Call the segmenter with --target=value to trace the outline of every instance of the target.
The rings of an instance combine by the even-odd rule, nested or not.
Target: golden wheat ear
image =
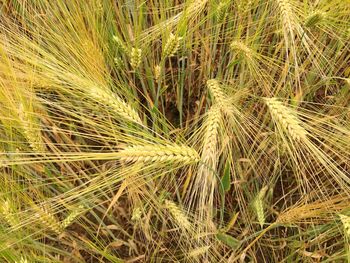
[[[294,110],[286,106],[276,98],[265,98],[264,100],[269,109],[271,115],[275,123],[294,139],[294,140],[299,141],[307,139],[307,131],[302,127],[301,122],[298,118]]]

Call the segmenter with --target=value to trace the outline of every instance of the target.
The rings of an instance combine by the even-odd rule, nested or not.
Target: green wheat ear
[[[174,56],[177,52],[180,46],[180,42],[182,39],[182,37],[175,36],[173,33],[170,33],[169,38],[168,38],[163,50],[162,59],[164,59],[168,57]]]
[[[267,185],[266,187],[265,185],[259,192],[255,198],[253,202],[253,207],[256,213],[260,226],[263,227],[265,223],[264,203],[264,200],[266,192],[268,189]]]
[[[130,64],[132,67],[132,68],[136,70],[140,65],[142,60],[142,50],[138,48],[132,48],[129,57],[130,55]]]

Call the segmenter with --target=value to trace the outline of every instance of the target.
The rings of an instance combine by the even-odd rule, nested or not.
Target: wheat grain
[[[137,48],[132,48],[130,55],[130,65],[134,68],[132,69],[137,69],[141,63],[142,57],[142,50]]]
[[[276,123],[282,127],[294,140],[299,141],[305,139],[306,139],[307,131],[301,126],[301,122],[293,111],[288,107],[283,105],[280,101],[275,98],[265,98],[265,102],[269,109],[272,117]]]
[[[95,87],[91,87],[89,90],[89,95],[96,100],[102,104],[107,105],[111,107],[115,110],[115,112],[126,120],[128,120],[137,123],[142,124],[142,122],[136,111],[129,105],[120,98],[112,93],[112,92],[106,90],[102,88]]]
[[[164,202],[166,209],[168,209],[170,213],[176,222],[182,229],[189,230],[191,229],[191,225],[187,218],[187,217],[179,207],[173,202],[169,200],[165,200]]]
[[[148,145],[144,146],[134,146],[128,147],[124,149],[119,152],[121,156],[120,160],[127,162],[140,162],[138,161],[147,162],[179,162],[187,164],[190,163],[194,163],[199,161],[199,157],[197,152],[193,149],[185,146],[173,145],[166,145],[162,146],[156,145]]]
[[[162,58],[165,59],[166,57],[170,57],[175,55],[175,54],[178,50],[180,46],[180,42],[182,39],[182,37],[175,36],[173,33],[170,33],[170,35],[164,47],[163,54],[162,53]]]

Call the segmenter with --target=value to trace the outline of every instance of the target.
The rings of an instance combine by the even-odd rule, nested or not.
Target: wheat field
[[[350,2],[345,0],[16,0],[0,0],[0,262],[18,263],[171,262],[287,262],[350,262]]]

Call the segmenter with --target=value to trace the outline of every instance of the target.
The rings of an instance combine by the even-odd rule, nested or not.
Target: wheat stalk
[[[180,42],[182,39],[182,37],[175,36],[173,33],[170,33],[170,35],[164,47],[163,54],[162,53],[162,58],[165,59],[166,57],[170,57],[175,55],[175,54],[178,50],[180,46]]]
[[[128,147],[124,149],[119,152],[121,156],[120,160],[127,162],[140,162],[138,161],[147,162],[179,162],[188,164],[189,163],[194,163],[199,161],[199,157],[197,152],[193,149],[189,147],[176,145],[166,145],[162,146],[156,145],[148,145],[144,146],[134,146]]]
[[[191,224],[188,220],[186,215],[184,213],[174,202],[169,200],[164,200],[165,208],[169,210],[170,213],[178,225],[183,229],[190,230],[191,228]]]
[[[272,117],[276,123],[282,127],[294,140],[298,141],[306,139],[307,131],[301,126],[301,122],[292,109],[286,106],[284,106],[282,102],[275,98],[265,98],[265,102],[269,109]]]
[[[89,95],[96,100],[102,104],[108,105],[114,109],[116,113],[125,119],[142,125],[142,122],[139,116],[136,111],[119,97],[115,95],[111,92],[101,88],[95,87],[91,87],[89,90]]]
[[[142,57],[142,50],[137,48],[132,48],[130,55],[130,65],[134,68],[132,69],[137,69],[141,63]]]

